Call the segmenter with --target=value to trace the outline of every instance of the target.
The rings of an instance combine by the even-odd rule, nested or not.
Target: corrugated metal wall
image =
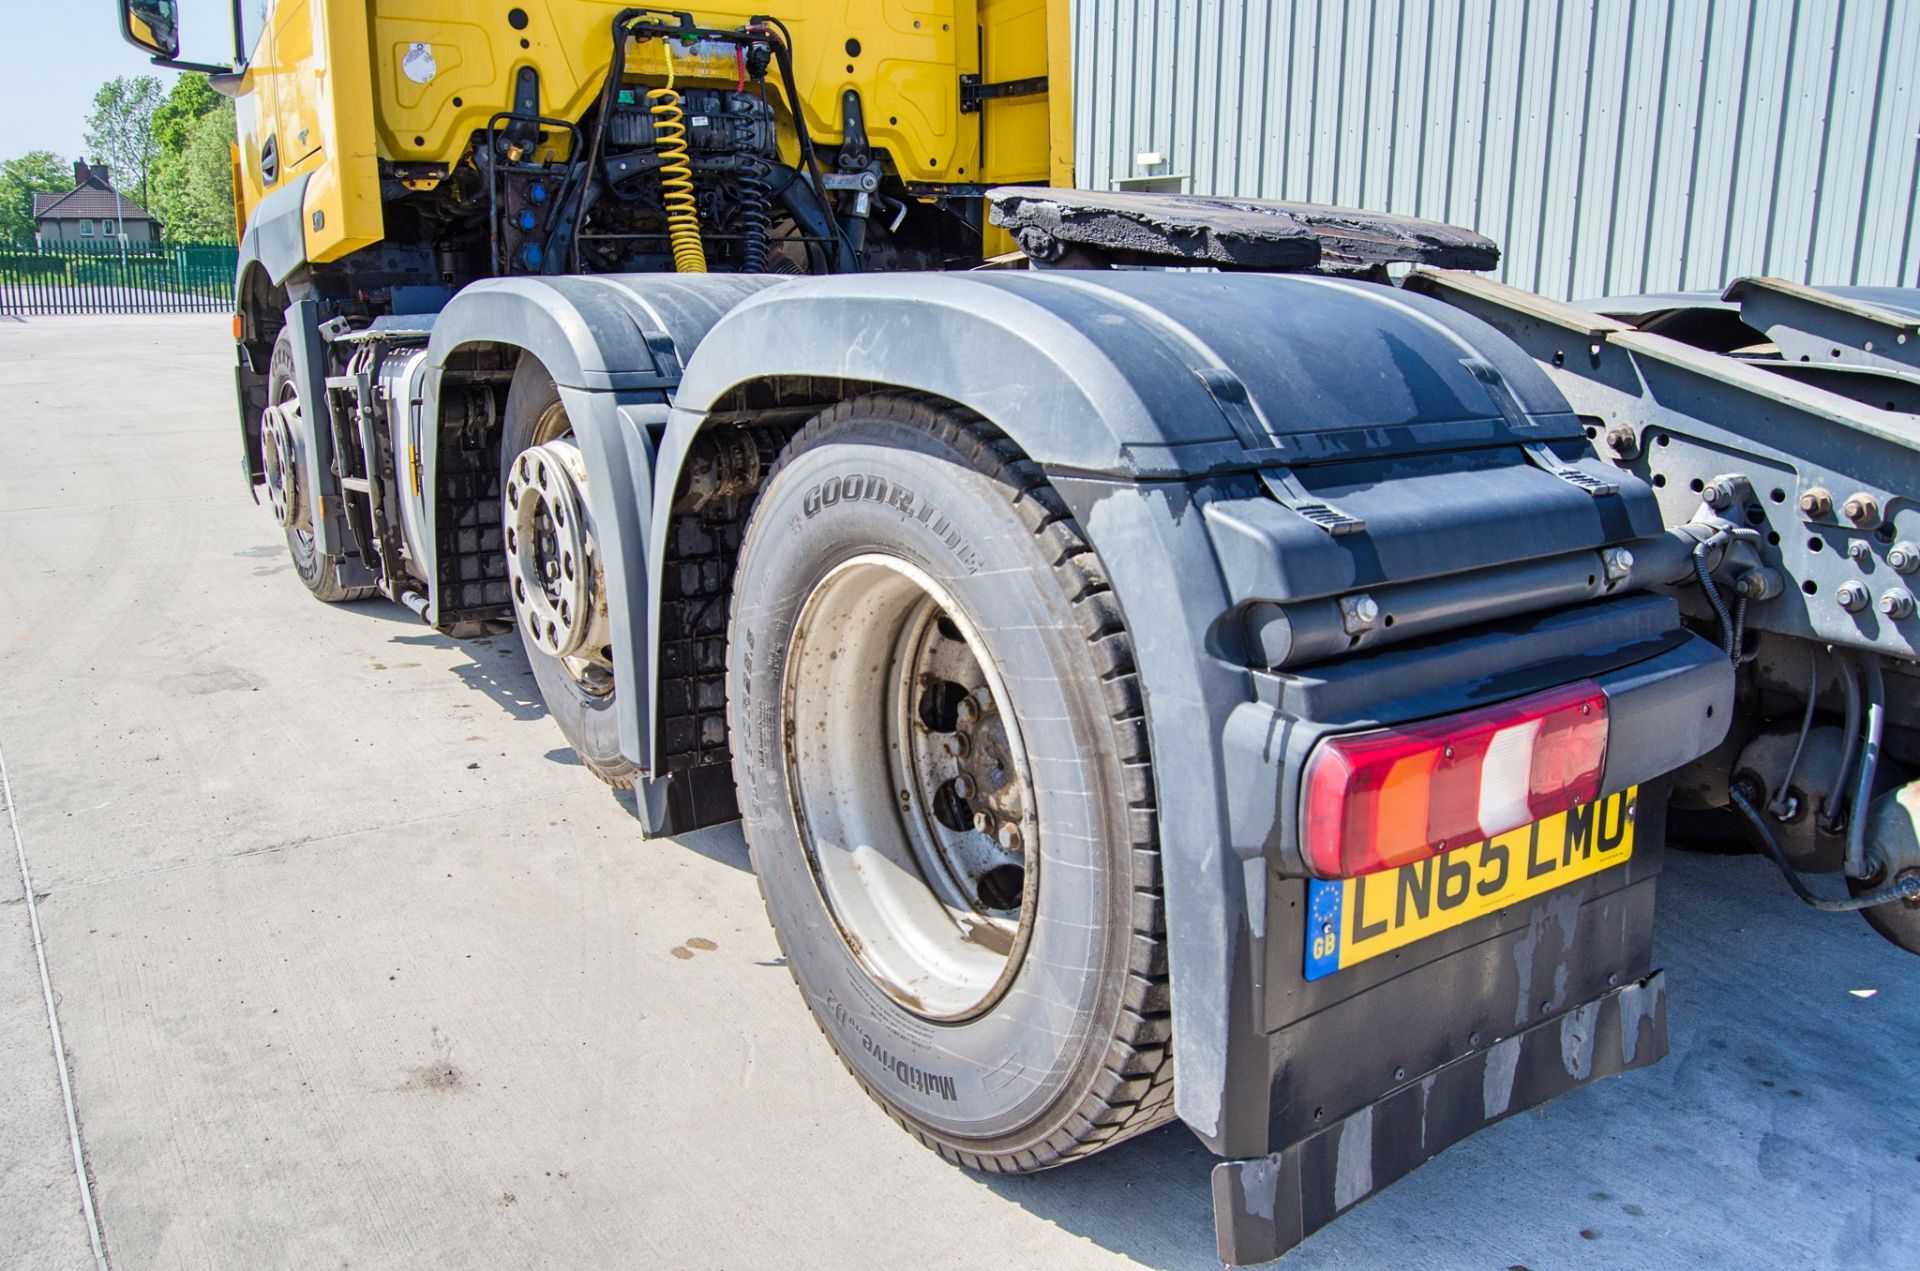
[[[1502,244],[1504,280],[1557,297],[1718,286],[1739,274],[1768,273],[1811,283],[1915,284],[1920,265],[1920,0],[1074,0],[1075,157],[1079,185],[1105,189],[1126,178],[1180,176],[1187,191],[1334,203],[1418,215],[1472,227]],[[1165,155],[1159,167],[1137,166],[1142,151]]]

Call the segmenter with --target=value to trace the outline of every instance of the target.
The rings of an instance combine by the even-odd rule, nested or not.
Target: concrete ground
[[[826,1049],[780,963],[735,829],[643,842],[626,807],[575,763],[541,706],[512,639],[456,644],[384,603],[329,609],[305,596],[271,522],[241,488],[223,317],[0,320],[0,746],[35,905],[25,904],[8,827],[0,842],[0,1265],[83,1268],[93,1256],[57,1060],[63,1060],[107,1258],[118,1267],[1213,1267],[1206,1156],[1178,1125],[1073,1168],[1030,1180],[985,1180],[941,1163],[870,1105]],[[1287,1267],[1912,1266],[1920,1213],[1920,967],[1851,919],[1804,911],[1759,861],[1677,855],[1661,891],[1674,1053],[1655,1069],[1611,1080],[1491,1129],[1349,1214],[1284,1260]],[[64,1050],[56,1056],[29,928],[36,911]]]

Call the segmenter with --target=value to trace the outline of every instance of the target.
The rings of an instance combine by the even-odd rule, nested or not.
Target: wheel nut
[[[1889,590],[1882,595],[1879,606],[1881,613],[1894,620],[1905,620],[1915,613],[1915,600],[1911,593],[1901,587]]]
[[[1879,510],[1877,501],[1872,496],[1862,493],[1856,493],[1847,499],[1842,509],[1845,517],[1854,524],[1864,526],[1872,524],[1879,519]]]
[[[1888,554],[1888,563],[1897,573],[1910,574],[1920,567],[1920,548],[1910,541],[1901,541],[1890,548]]]
[[[984,811],[976,811],[973,817],[973,825],[976,831],[984,833],[990,833],[994,825],[994,818],[988,813]]]
[[[1837,601],[1843,609],[1850,613],[1859,613],[1865,610],[1871,602],[1870,594],[1864,586],[1856,581],[1847,581],[1837,589],[1835,595]]]
[[[1022,839],[1018,826],[1011,822],[1007,822],[1000,827],[997,837],[999,845],[1005,850],[1012,853],[1021,852],[1023,845]]]
[[[963,757],[971,747],[966,735],[960,733],[956,733],[943,741],[942,748],[944,753],[952,757]]]
[[[979,716],[979,709],[976,703],[970,697],[961,699],[956,708],[956,720],[962,726],[969,726],[976,722]]]
[[[1823,517],[1829,515],[1832,509],[1832,498],[1830,492],[1821,487],[1813,487],[1800,496],[1799,507],[1803,514],[1810,517]]]
[[[956,797],[964,800],[972,797],[975,791],[974,783],[970,777],[965,774],[960,774],[952,779],[952,792]]]

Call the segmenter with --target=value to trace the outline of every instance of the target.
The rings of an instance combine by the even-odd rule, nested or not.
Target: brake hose
[[[1858,674],[1852,659],[1844,653],[1836,652],[1846,699],[1843,731],[1844,747],[1840,762],[1823,805],[1821,824],[1829,833],[1839,832],[1846,806],[1845,796],[1855,757],[1861,723],[1862,697]]]
[[[1860,763],[1848,816],[1849,825],[1846,852],[1846,868],[1850,877],[1860,878],[1867,874],[1865,836],[1873,785],[1879,760],[1884,726],[1885,690],[1882,672],[1877,660],[1870,657],[1861,660],[1866,690],[1866,728]]]
[[[1811,907],[1824,912],[1852,912],[1896,902],[1920,900],[1920,875],[1909,874],[1889,884],[1844,900],[1831,900],[1820,897],[1807,887],[1800,872],[1790,863],[1774,836],[1773,831],[1741,785],[1737,782],[1730,790],[1730,801],[1744,815],[1763,851],[1781,871],[1796,896]]]

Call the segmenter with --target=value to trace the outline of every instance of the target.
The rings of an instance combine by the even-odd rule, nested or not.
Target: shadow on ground
[[[532,721],[546,718],[548,712],[531,672],[522,646],[514,636],[493,636],[456,640],[438,632],[429,631],[417,634],[393,636],[390,642],[408,646],[453,650],[465,654],[470,661],[453,668],[454,673],[470,688],[483,694],[518,721]]]

